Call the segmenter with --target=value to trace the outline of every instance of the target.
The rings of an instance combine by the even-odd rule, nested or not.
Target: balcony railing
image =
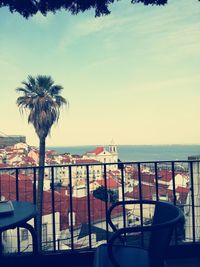
[[[172,202],[174,205],[178,205],[184,212],[185,216],[185,222],[184,227],[178,228],[175,232],[172,244],[177,247],[183,244],[195,244],[199,242],[200,238],[200,184],[199,180],[200,174],[200,161],[196,160],[190,160],[188,161],[167,161],[145,162],[127,162],[100,164],[62,165],[44,166],[45,172],[43,204],[42,245],[43,251],[54,252],[62,251],[91,250],[103,242],[107,242],[111,230],[108,225],[106,212],[112,203],[118,200],[139,199],[152,199]],[[22,167],[18,168],[0,168],[0,199],[18,200],[31,202],[36,204],[37,184],[38,171],[39,167]],[[32,251],[32,239],[26,229],[18,228],[17,229],[5,231],[2,236],[2,240],[4,245],[4,254],[15,253],[20,254],[24,252]],[[151,209],[143,210],[141,217],[137,210],[123,208],[117,210],[114,216],[114,222],[117,227],[138,225],[139,224],[146,224],[151,221]],[[30,223],[34,225],[36,223],[33,219]]]

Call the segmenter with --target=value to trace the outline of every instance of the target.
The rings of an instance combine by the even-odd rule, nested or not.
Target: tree
[[[38,11],[45,15],[49,12],[55,12],[62,9],[67,11],[74,15],[75,15],[81,12],[84,12],[90,9],[95,9],[95,16],[107,15],[110,14],[110,10],[108,8],[109,5],[119,0],[55,0],[57,1],[48,0],[0,0],[0,7],[9,7],[11,12],[17,12],[26,18],[32,16],[38,12]],[[138,3],[142,3],[145,5],[163,5],[167,4],[168,0],[128,0],[133,4]]]
[[[114,203],[118,200],[118,196],[116,192],[110,189],[105,190],[107,189],[106,188],[102,186],[99,187],[95,190],[93,192],[93,196],[96,198],[101,200],[105,202],[107,201],[113,204]]]
[[[21,112],[29,110],[28,123],[32,123],[34,127],[39,139],[39,163],[38,180],[37,203],[37,209],[38,213],[36,222],[38,238],[38,247],[41,251],[42,231],[41,233],[42,219],[42,214],[43,192],[44,176],[45,154],[45,144],[46,138],[49,134],[53,124],[58,121],[60,113],[60,108],[63,104],[67,104],[67,102],[60,94],[63,89],[63,87],[59,85],[55,85],[54,82],[50,76],[45,76],[39,75],[36,77],[30,76],[29,75],[27,81],[22,81],[23,87],[19,87],[15,90],[23,95],[17,98],[17,104]]]

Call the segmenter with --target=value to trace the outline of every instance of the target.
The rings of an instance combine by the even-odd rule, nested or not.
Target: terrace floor
[[[167,261],[167,266],[170,267],[199,267],[200,265],[200,258],[186,258],[182,259],[172,259]]]
[[[2,257],[0,260],[0,266],[3,267],[14,267],[18,266],[23,267],[37,266],[37,267],[41,266],[54,267],[59,264],[62,263],[62,266],[73,267],[92,267],[93,257],[92,255],[84,256],[80,256],[81,260],[78,259],[77,255],[74,257],[70,257],[69,259],[69,255],[65,254],[61,254],[59,255],[55,255],[35,256],[31,255],[27,256],[10,256]],[[168,259],[167,262],[167,267],[199,267],[200,265],[200,257],[195,257],[191,258],[184,258]]]

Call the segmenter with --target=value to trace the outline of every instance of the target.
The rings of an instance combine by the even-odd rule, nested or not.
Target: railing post
[[[20,169],[16,168],[16,200],[19,201],[19,170]],[[20,244],[20,230],[18,226],[17,229],[17,244],[18,254],[20,254],[20,249],[21,251]]]
[[[142,188],[141,171],[141,166],[139,162],[138,165],[138,173],[139,185],[139,189],[140,201],[144,200],[143,199]],[[140,204],[140,218],[141,216],[140,221],[142,227],[143,225],[143,207],[141,202]],[[141,244],[143,248],[144,246],[144,235],[142,231],[141,236]]]
[[[190,176],[191,182],[190,186],[191,192],[192,210],[192,231],[193,241],[195,244],[196,239],[195,234],[195,211],[194,204],[195,206],[194,199],[194,186],[193,171],[193,162],[191,161],[189,162],[190,166]]]
[[[74,240],[73,225],[73,210],[72,195],[73,194],[72,189],[72,170],[71,168],[73,167],[69,166],[69,187],[70,197],[69,195],[70,199],[70,218],[71,226],[70,224],[71,236],[71,249],[74,250]]]
[[[173,193],[173,203],[175,206],[177,201],[176,192],[176,188],[175,173],[175,165],[174,160],[172,163],[171,161],[172,173],[172,177]],[[175,244],[177,245],[178,242],[177,241],[178,238],[177,227],[175,227]]]
[[[176,191],[175,176],[175,167],[174,162],[170,163],[172,164],[172,178],[173,192],[173,202],[175,206],[176,204]]]
[[[52,220],[53,224],[52,226],[53,230],[52,228],[53,232],[53,248],[55,253],[56,249],[56,236],[55,221],[55,204],[54,189],[54,167],[51,167],[51,174],[52,180],[51,178],[52,182],[51,184],[52,198]]]
[[[125,199],[125,195],[124,182],[125,184],[124,177],[124,164],[122,163],[120,163],[121,175],[122,191],[122,200],[124,204]],[[126,226],[126,213],[125,206],[123,203],[123,223],[125,229]]]
[[[158,177],[158,169],[157,162],[155,162],[154,165],[155,171],[155,175],[156,189],[156,200],[159,201],[159,192]]]
[[[87,196],[88,202],[87,200],[88,212],[88,224],[89,240],[89,246],[90,250],[92,247],[91,232],[91,219],[90,204],[90,188],[89,173],[89,167],[90,166],[86,165],[86,170],[87,176],[86,174],[87,188]]]
[[[109,234],[108,219],[107,215],[108,207],[108,199],[106,196],[105,203],[105,207],[106,223],[106,237],[107,243],[109,238]],[[104,176],[105,192],[107,196],[107,175],[106,164],[102,165],[104,166]]]
[[[36,167],[34,167],[33,170],[33,204],[36,205],[36,196],[37,198],[36,193]],[[37,226],[36,223],[36,217],[34,217],[34,228],[35,230]]]

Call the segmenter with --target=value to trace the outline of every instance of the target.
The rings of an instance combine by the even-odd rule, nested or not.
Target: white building
[[[117,163],[118,161],[118,153],[116,144],[112,141],[108,148],[108,150],[105,149],[107,148],[100,146],[102,147],[97,147],[97,148],[91,151],[84,154],[85,159],[86,158],[90,158],[101,162],[102,163]],[[111,164],[113,165],[107,165],[106,167],[107,171],[110,170],[115,170],[118,168],[116,164]]]
[[[186,241],[193,241],[193,219],[194,217],[195,229],[195,239],[196,241],[200,241],[200,162],[193,162],[192,167],[193,165],[192,171],[190,168],[190,188],[194,187],[193,188],[194,202],[194,213],[193,215],[192,204],[192,191],[190,191],[189,195],[188,193],[187,204],[184,210],[185,212],[186,224],[185,222],[186,237]],[[188,158],[188,160],[200,160],[200,156],[193,156]],[[191,177],[192,178],[191,174],[193,174],[193,186]]]
[[[13,148],[14,146],[14,149],[21,149],[27,151],[28,151],[29,146],[25,143],[16,143],[18,144],[14,144]]]

